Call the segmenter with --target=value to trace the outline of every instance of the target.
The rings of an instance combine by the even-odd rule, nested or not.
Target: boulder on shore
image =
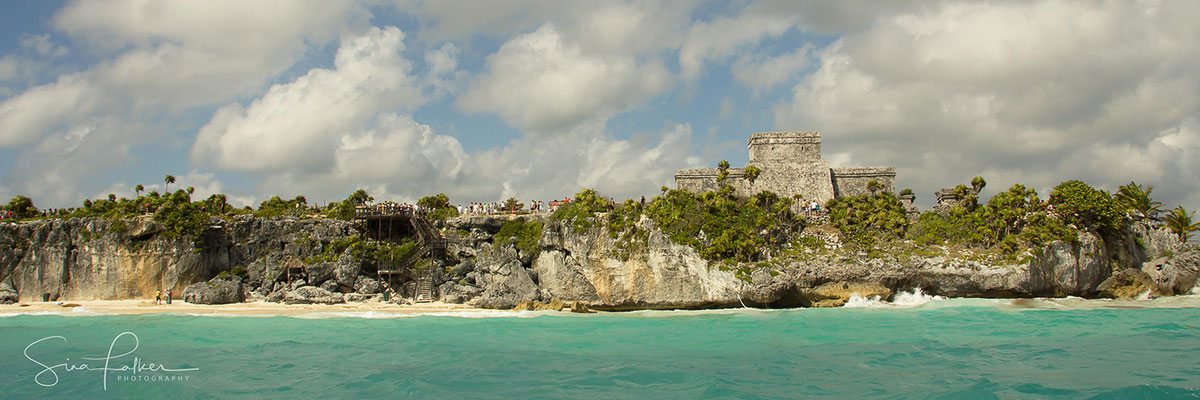
[[[303,286],[286,293],[283,297],[283,301],[288,304],[340,304],[345,302],[344,296],[340,293],[333,292],[314,286]]]
[[[1157,286],[1151,276],[1145,272],[1139,269],[1124,269],[1115,272],[1109,278],[1099,285],[1098,289],[1100,296],[1118,299],[1137,299],[1146,294],[1153,294]]]
[[[183,298],[185,302],[195,304],[221,304],[240,303],[245,301],[244,287],[240,279],[229,280],[219,278],[215,278],[207,282],[201,282],[195,283],[186,287],[183,292]]]
[[[814,288],[801,291],[802,302],[808,303],[807,306],[816,307],[839,307],[845,305],[853,295],[866,298],[877,296],[882,299],[891,297],[892,291],[878,283],[836,282],[830,282]]]
[[[13,304],[19,302],[19,297],[18,293],[9,282],[0,283],[0,304]]]

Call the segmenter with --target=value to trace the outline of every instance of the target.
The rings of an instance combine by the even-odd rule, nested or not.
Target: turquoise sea
[[[85,310],[54,315],[5,314],[0,319],[0,397],[7,398],[617,398],[767,398],[1157,399],[1200,398],[1200,307],[1200,299],[1192,298],[1120,303],[1094,300],[937,300],[909,306],[859,301],[859,308],[771,310],[654,311],[597,314],[482,312],[454,316],[436,315],[401,316],[375,313],[314,314],[297,317],[222,317],[169,314],[145,315],[92,315]],[[112,346],[114,357],[104,378],[103,361]],[[96,370],[66,370],[84,363]],[[154,371],[155,366],[188,371]],[[119,368],[140,365],[136,373]]]

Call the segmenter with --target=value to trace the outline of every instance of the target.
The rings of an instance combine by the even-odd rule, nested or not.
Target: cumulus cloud
[[[804,46],[792,52],[775,56],[768,56],[760,53],[742,56],[735,61],[732,68],[735,79],[759,93],[787,81],[801,73],[808,62],[808,56],[809,46]]]
[[[1195,41],[1181,40],[1200,34],[1186,16],[1200,11],[1194,3],[1081,3],[1052,1],[1035,3],[946,3],[878,19],[862,31],[844,37],[814,54],[818,69],[794,86],[792,100],[774,109],[778,128],[822,130],[827,152],[852,154],[854,164],[899,166],[898,186],[913,186],[920,195],[983,174],[997,191],[1018,182],[1045,190],[1066,179],[1079,178],[1110,189],[1136,178],[1161,189],[1155,191],[1167,202],[1194,201],[1200,191],[1189,156],[1197,151],[1193,124],[1200,112],[1200,78],[1192,66],[1200,64],[1200,48]]]
[[[609,117],[663,91],[669,85],[669,74],[660,62],[654,60],[642,62],[631,56],[606,56],[585,52],[579,45],[565,40],[554,25],[546,25],[533,32],[518,36],[507,42],[494,54],[488,57],[488,72],[479,77],[458,100],[457,105],[468,112],[492,112],[501,116],[512,125],[523,129],[527,135],[541,132],[565,130],[589,120],[605,120]]]
[[[698,22],[691,26],[679,50],[679,62],[684,78],[694,78],[700,75],[705,64],[712,61],[721,60],[735,54],[738,50],[754,44],[763,38],[781,35],[795,25],[796,19],[795,15],[746,13],[732,17],[720,17],[710,21]]]
[[[95,64],[54,77],[47,83],[35,83],[0,102],[0,146],[18,149],[9,174],[4,179],[9,188],[53,204],[75,204],[86,194],[104,186],[94,179],[138,159],[128,151],[131,146],[167,147],[182,113],[193,107],[210,105],[259,90],[303,55],[309,45],[326,42],[363,18],[358,7],[349,2],[326,2],[320,7],[283,1],[178,3],[143,0],[96,1],[85,0],[70,3],[55,13],[51,26],[72,40],[72,49],[85,48],[88,56],[100,59]],[[21,43],[27,54],[47,58],[59,57],[70,50],[52,40],[58,36],[35,35],[22,37]],[[28,57],[16,59],[6,54],[3,63],[17,69],[9,78],[30,77]]]
[[[206,126],[200,129],[192,155],[196,162],[209,162],[221,168],[244,171],[326,170],[336,161],[331,150],[345,132],[360,130],[380,112],[419,104],[423,99],[410,74],[411,66],[400,54],[403,49],[403,33],[394,26],[384,29],[372,28],[365,35],[345,38],[336,54],[334,69],[314,69],[292,82],[276,85],[247,107],[235,104],[221,108]]]

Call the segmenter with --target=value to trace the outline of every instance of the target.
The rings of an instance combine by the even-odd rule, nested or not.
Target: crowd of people
[[[548,201],[532,200],[527,203],[519,203],[510,205],[505,202],[474,202],[467,205],[462,205],[456,207],[460,215],[501,215],[506,214],[529,213],[537,214],[557,211],[558,208],[569,203],[572,200],[568,197],[560,200],[558,199]]]
[[[50,208],[37,211],[35,216],[46,217],[50,217],[69,214],[73,210],[54,208]],[[14,211],[10,210],[0,211],[0,220],[15,220],[20,219]]]
[[[371,205],[357,206],[355,211],[357,216],[384,215],[422,215],[432,210],[414,204],[387,202]]]

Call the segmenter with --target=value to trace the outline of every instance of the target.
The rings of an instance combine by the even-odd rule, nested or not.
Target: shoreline
[[[0,317],[22,315],[97,316],[176,314],[196,316],[239,317],[352,317],[389,318],[425,315],[470,317],[474,316],[577,315],[568,311],[517,311],[506,309],[487,309],[458,304],[436,302],[406,305],[376,302],[355,302],[329,305],[321,304],[288,304],[267,302],[261,300],[234,304],[212,305],[193,304],[180,301],[169,304],[154,304],[153,300],[128,299],[124,300],[87,300],[64,302],[30,302],[0,305]],[[842,307],[760,308],[664,309],[632,310],[621,312],[599,311],[600,314],[640,313],[645,311],[710,313],[715,312],[845,309],[934,309],[944,307],[978,306],[1014,310],[1150,309],[1183,308],[1200,308],[1200,293],[1162,297],[1150,299],[1089,299],[1076,297],[1006,298],[946,298],[938,296],[918,295],[918,299],[899,300],[891,302],[859,297]]]
[[[172,313],[205,316],[294,316],[317,313],[368,312],[402,315],[440,313],[453,314],[485,311],[498,312],[510,312],[506,310],[489,310],[458,304],[436,302],[409,305],[375,302],[355,302],[329,305],[321,304],[288,304],[267,302],[261,300],[241,303],[215,305],[191,304],[178,299],[171,304],[154,304],[154,300],[144,299],[127,299],[125,300],[88,300],[53,302],[25,302],[13,304],[0,305],[0,315],[14,313],[68,313],[79,310],[91,315],[142,315]]]

